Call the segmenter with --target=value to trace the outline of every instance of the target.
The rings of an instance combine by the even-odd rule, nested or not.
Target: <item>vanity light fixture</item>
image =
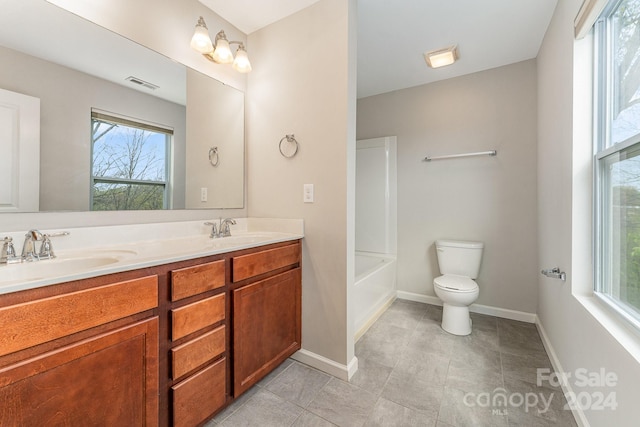
[[[247,73],[252,70],[244,44],[240,41],[229,41],[222,29],[216,35],[214,43],[212,43],[206,23],[201,15],[195,27],[195,31],[190,44],[193,49],[199,52],[204,56],[211,61],[222,64],[231,64],[236,71],[243,73]],[[239,44],[238,48],[236,52],[235,59],[230,48],[230,44]]]
[[[459,57],[457,48],[457,44],[449,47],[428,52],[424,53],[424,57],[426,62],[429,67],[433,68],[437,68],[453,64]]]

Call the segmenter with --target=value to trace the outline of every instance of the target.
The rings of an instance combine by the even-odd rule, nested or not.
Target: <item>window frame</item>
[[[146,185],[163,186],[163,203],[162,210],[168,210],[172,209],[172,161],[173,135],[174,133],[172,128],[141,120],[109,112],[105,112],[96,109],[92,109],[90,118],[91,122],[91,128],[93,128],[93,121],[98,120],[104,122],[117,124],[133,128],[165,134],[165,181],[142,180],[118,178],[106,177],[98,177],[94,175],[94,145],[93,136],[91,137],[90,162],[90,203],[89,210],[94,212],[94,191],[96,183]]]
[[[607,283],[612,263],[611,259],[612,249],[609,245],[610,238],[606,229],[611,220],[608,211],[611,204],[606,203],[607,199],[611,200],[611,194],[608,183],[609,174],[605,170],[611,163],[611,157],[624,153],[635,146],[640,150],[640,132],[622,141],[612,144],[610,128],[613,118],[612,95],[615,87],[613,64],[613,30],[610,19],[624,0],[610,1],[594,24],[594,91],[593,149],[593,259],[594,263],[593,280],[593,294],[637,329],[640,329],[640,308],[628,305],[610,295],[611,283]]]

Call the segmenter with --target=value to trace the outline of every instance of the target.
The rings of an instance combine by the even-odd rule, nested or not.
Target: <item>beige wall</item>
[[[353,109],[355,100],[353,66],[355,52],[348,49],[356,27],[349,28],[349,20],[353,17],[355,1],[322,0],[312,6],[250,35],[253,70],[248,79],[247,109],[248,195],[248,215],[254,217],[304,218],[305,238],[303,244],[303,328],[302,345],[304,349],[345,366],[353,356],[353,343],[347,332],[347,273],[348,235],[354,231],[347,226],[347,174],[354,159],[347,151],[356,151],[352,125],[355,120]],[[279,154],[278,143],[286,134],[294,134],[300,145],[299,153],[293,158],[285,158]],[[303,186],[307,182],[315,185],[315,203],[303,204]]]
[[[541,267],[558,266],[567,271],[567,282],[563,283],[539,276],[539,295],[538,312],[539,320],[553,349],[562,370],[574,374],[578,368],[598,373],[601,368],[618,375],[617,386],[610,388],[576,387],[575,379],[568,380],[575,393],[586,393],[590,396],[595,392],[613,393],[619,406],[614,410],[586,410],[586,422],[593,426],[636,426],[640,417],[638,395],[640,380],[640,339],[607,310],[592,296],[591,231],[591,158],[590,119],[591,85],[587,78],[592,68],[590,57],[592,50],[591,39],[574,42],[573,23],[582,0],[559,0],[553,19],[547,32],[538,57],[538,136],[538,176],[539,258]]]
[[[480,289],[478,304],[531,313],[536,311],[537,256],[536,187],[536,83],[535,59],[448,80],[358,100],[357,125],[357,139],[363,139],[391,135],[397,135],[398,163],[398,290],[415,294],[435,296],[432,283],[434,277],[439,275],[434,244],[437,239],[477,240],[486,243],[478,282]],[[421,161],[426,156],[484,151],[497,149],[497,158],[488,156],[426,162]]]
[[[186,169],[185,206],[190,209],[210,208],[222,206],[240,208],[244,207],[244,167],[245,143],[244,132],[245,128],[244,93],[214,80],[201,73],[187,68],[187,96],[186,119],[187,126]],[[213,146],[218,149],[217,166],[212,166],[216,161],[215,157],[210,162],[209,151]],[[207,188],[207,201],[202,201],[201,188]]]

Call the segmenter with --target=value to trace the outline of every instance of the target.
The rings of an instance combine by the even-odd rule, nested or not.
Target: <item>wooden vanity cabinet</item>
[[[161,426],[193,427],[204,423],[301,347],[301,244],[299,240],[254,248],[0,295],[0,426],[84,425]]]
[[[233,397],[237,397],[265,376],[301,347],[301,245],[298,241],[292,244],[232,257],[232,277],[235,284],[232,292],[233,310]]]
[[[228,299],[226,293],[227,271],[225,258],[213,259],[189,261],[186,266],[179,265],[169,272],[169,284],[170,292],[168,306],[168,360],[169,380],[168,385],[170,418],[174,427],[189,427],[198,425],[210,418],[230,400],[230,384],[228,372]]]
[[[80,425],[158,425],[158,283],[156,275],[128,280],[122,279],[132,275],[120,274],[6,295],[0,301],[0,426]]]
[[[218,259],[206,258],[169,266],[168,334],[170,407],[172,425],[179,427],[201,425],[262,378],[301,347],[301,244],[299,240],[228,253]]]

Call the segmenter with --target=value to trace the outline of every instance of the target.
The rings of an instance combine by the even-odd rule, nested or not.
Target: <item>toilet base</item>
[[[471,324],[472,324],[469,313],[469,306],[455,306],[445,303],[444,302],[442,320],[441,327],[447,332],[456,335],[463,336],[468,335],[472,332]]]

